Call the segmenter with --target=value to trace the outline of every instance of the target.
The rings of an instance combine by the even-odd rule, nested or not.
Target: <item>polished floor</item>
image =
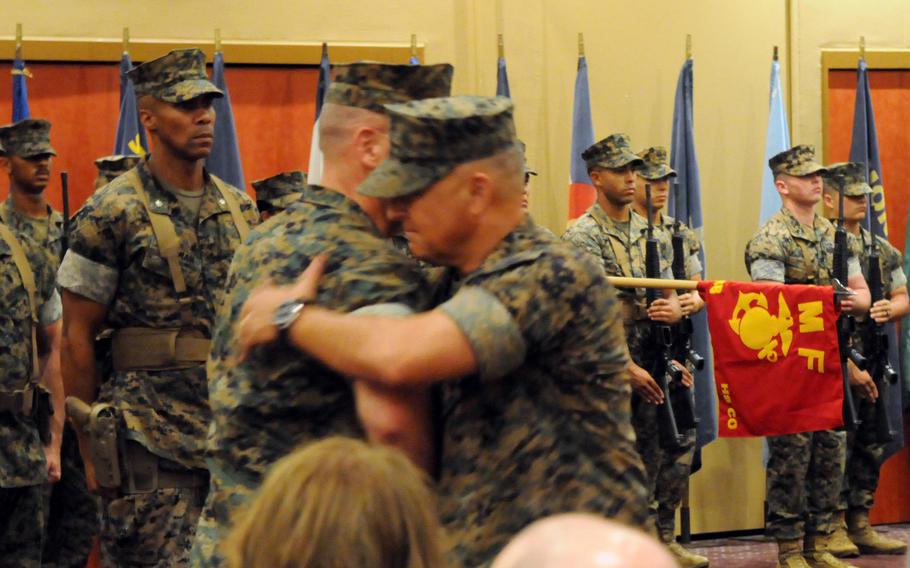
[[[687,546],[694,551],[709,558],[711,568],[776,568],[776,544],[762,537],[743,537],[723,539],[695,541]],[[864,556],[846,560],[856,566],[863,568],[910,568],[910,560],[907,555],[897,556]],[[910,543],[910,524],[902,524],[876,527],[881,531],[891,537]]]

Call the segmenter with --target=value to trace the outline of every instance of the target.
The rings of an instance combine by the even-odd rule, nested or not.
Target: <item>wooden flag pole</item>
[[[864,60],[865,60],[866,50],[866,43],[865,38],[864,36],[860,36],[859,42],[859,46],[860,58]]]
[[[21,58],[22,44],[23,32],[21,23],[17,23],[16,26],[15,49],[15,54],[16,58]]]
[[[411,34],[410,39],[410,54],[411,58],[417,58],[417,34]]]
[[[779,58],[778,53],[778,46],[775,45],[773,48],[773,59],[774,61],[778,61]]]
[[[692,38],[691,34],[687,34],[686,37],[686,58],[687,60],[692,59]]]
[[[221,32],[220,28],[215,28],[214,33],[214,38],[215,52],[222,52],[222,45]]]
[[[498,56],[500,59],[504,58],[504,45],[503,34],[499,33],[497,38],[498,46]]]
[[[579,58],[585,57],[585,50],[583,33],[579,32],[578,35],[578,54]]]
[[[692,280],[663,279],[659,278],[643,278],[621,277],[607,277],[607,279],[613,286],[621,288],[647,288],[666,289],[693,290],[697,289],[698,281]]]
[[[128,27],[124,27],[122,34],[122,48],[123,54],[128,54],[129,52],[130,33]]]

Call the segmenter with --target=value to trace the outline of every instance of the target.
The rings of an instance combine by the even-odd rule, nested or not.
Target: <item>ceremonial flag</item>
[[[871,207],[867,209],[865,223],[870,232],[887,239],[888,231],[882,170],[877,138],[877,134],[866,62],[861,57],[857,69],[857,82],[852,139],[850,153],[850,161],[865,164],[868,184],[872,187]],[[891,391],[889,414],[894,422],[892,426],[897,433],[894,440],[885,447],[884,461],[904,445],[903,435],[901,389],[891,385],[886,385]],[[901,369],[896,327],[895,323],[887,323],[886,327],[888,334],[888,352],[890,363],[894,369]]]
[[[588,174],[586,165],[581,156],[582,152],[595,143],[586,60],[585,55],[579,54],[574,92],[571,148],[570,153],[569,220],[577,218],[596,201],[596,191]]]
[[[507,70],[505,58],[503,56],[499,56],[497,60],[497,75],[496,96],[506,97],[510,98],[510,89],[507,74]]]
[[[702,245],[699,256],[702,266],[702,278],[706,277],[706,264],[703,247],[703,224],[700,191],[700,179],[694,139],[693,96],[693,60],[688,58],[680,71],[675,98],[670,163],[677,174],[675,191],[670,192],[668,203],[668,214],[690,227],[697,234]],[[711,345],[706,314],[702,311],[691,316],[694,330],[692,341],[693,348],[705,358],[704,369],[695,373],[696,416],[700,419],[696,431],[696,449],[701,448],[717,437],[718,422],[715,397]]]
[[[128,53],[124,52],[121,57],[120,70],[120,110],[115,137],[113,154],[144,156],[149,147],[146,137],[146,133],[139,120],[137,100],[132,81],[127,74],[132,67],[131,59]]]
[[[307,175],[307,183],[316,185],[321,182],[323,160],[323,156],[319,146],[319,117],[321,113],[324,98],[330,83],[330,67],[328,55],[327,44],[323,42],[316,98],[316,107],[315,122],[311,140],[309,165]]]
[[[11,72],[13,78],[12,89],[12,122],[30,118],[30,113],[26,80],[27,77],[31,77],[31,73],[26,67],[19,50],[17,49]]]
[[[842,426],[843,385],[836,327],[837,314],[832,287],[716,281],[702,281],[697,286],[706,302],[715,357],[714,368],[721,417],[719,427],[720,437],[771,436],[836,428]]]
[[[223,97],[214,99],[213,106],[216,113],[216,118],[212,151],[206,160],[206,167],[212,173],[237,188],[244,188],[244,179],[237,137],[228,88],[226,84],[224,55],[221,51],[216,51],[214,56],[212,82],[217,87],[225,93]]]
[[[768,165],[768,160],[775,155],[791,147],[787,117],[782,94],[780,75],[780,64],[776,56],[772,63],[770,83],[770,95],[768,125],[766,135],[765,159],[762,165],[763,177],[759,221],[759,226],[763,225],[767,220],[781,208],[781,200],[774,183],[774,177]]]

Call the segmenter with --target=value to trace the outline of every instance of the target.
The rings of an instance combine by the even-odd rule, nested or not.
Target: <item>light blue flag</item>
[[[767,161],[775,155],[791,147],[787,116],[782,93],[780,75],[780,63],[776,58],[772,63],[770,82],[770,92],[769,113],[765,151],[765,159],[762,165],[763,176],[759,222],[759,226],[763,225],[771,216],[781,209],[781,200],[774,184],[774,178]]]
[[[115,154],[144,156],[149,148],[146,137],[146,133],[139,120],[137,100],[131,79],[127,76],[127,72],[133,67],[128,53],[123,53],[120,66],[120,108],[113,152]]]
[[[507,73],[506,61],[504,57],[499,57],[497,61],[497,75],[496,96],[501,96],[510,98],[510,91]]]
[[[323,160],[323,155],[320,149],[319,124],[319,120],[325,95],[328,90],[330,83],[330,65],[328,54],[327,44],[323,43],[317,87],[315,121],[312,133],[310,149],[310,156],[307,175],[307,183],[313,185],[321,184]]]
[[[693,59],[687,59],[680,72],[675,98],[670,164],[677,173],[677,190],[669,194],[668,213],[676,219],[684,223],[696,233],[703,245],[704,240],[699,171],[694,136],[693,98]],[[694,332],[692,340],[693,348],[705,358],[704,370],[695,372],[696,415],[700,419],[696,432],[696,450],[701,448],[717,438],[717,409],[713,371],[713,363],[706,311],[702,310],[692,317]],[[699,254],[702,265],[702,278],[707,273],[703,247]],[[699,457],[691,470],[696,471],[700,461]]]
[[[860,59],[857,70],[857,82],[852,139],[850,153],[850,161],[862,163],[866,165],[867,181],[872,188],[871,203],[866,215],[866,227],[875,235],[888,239],[885,195],[874,114],[866,63],[864,59]],[[890,392],[890,415],[893,429],[897,432],[895,440],[886,445],[882,459],[886,460],[904,446],[903,431],[903,417],[901,397],[903,389],[898,386],[903,383],[899,380],[897,385],[886,385]],[[895,370],[901,369],[896,327],[894,323],[887,323],[886,327],[888,334],[889,347],[888,352],[890,363]]]
[[[225,79],[225,63],[222,51],[216,51],[214,58],[212,81],[214,85],[224,92],[224,97],[214,99],[213,104],[216,116],[213,147],[211,153],[206,160],[206,168],[211,173],[237,188],[244,189],[244,179],[239,148],[228,88]]]
[[[30,114],[26,78],[31,76],[30,72],[26,69],[25,63],[18,51],[17,51],[12,70],[12,122],[30,118]]]

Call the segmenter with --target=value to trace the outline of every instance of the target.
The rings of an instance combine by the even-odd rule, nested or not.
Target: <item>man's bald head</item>
[[[553,516],[537,521],[520,532],[495,559],[492,568],[560,568],[568,566],[575,568],[636,568],[644,566],[651,568],[678,568],[669,552],[657,540],[641,531],[590,514],[580,513],[571,513]]]
[[[320,148],[326,161],[333,161],[347,155],[357,142],[357,133],[365,129],[387,136],[389,128],[389,119],[386,115],[361,108],[331,103],[325,103],[319,118],[319,126]]]

